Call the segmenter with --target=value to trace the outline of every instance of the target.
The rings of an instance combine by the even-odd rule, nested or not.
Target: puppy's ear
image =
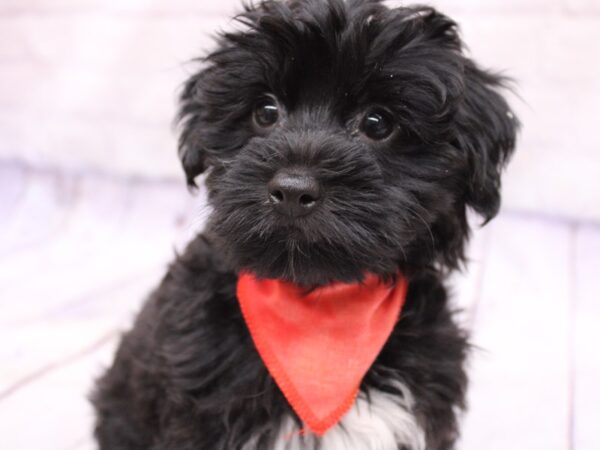
[[[484,218],[485,224],[496,215],[500,207],[501,172],[512,153],[515,145],[516,135],[520,125],[518,120],[500,93],[505,84],[506,79],[480,69],[470,61],[466,61],[464,74],[465,94],[457,115],[457,146],[466,153],[469,164],[469,180],[467,184],[466,203]]]
[[[195,180],[196,176],[200,175],[206,168],[206,153],[203,147],[202,125],[204,112],[203,102],[200,91],[200,87],[202,76],[201,72],[189,78],[185,84],[179,100],[179,111],[177,120],[181,128],[178,146],[178,152],[185,174],[187,183],[189,187],[196,187]]]

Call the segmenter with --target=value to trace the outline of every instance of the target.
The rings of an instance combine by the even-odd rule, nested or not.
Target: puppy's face
[[[245,30],[222,35],[218,49],[206,58],[204,69],[189,79],[182,95],[180,154],[190,185],[203,170],[209,169],[207,184],[213,212],[208,225],[237,269],[254,271],[260,276],[288,279],[305,285],[320,284],[335,280],[359,280],[367,270],[384,276],[437,264],[451,268],[460,262],[468,232],[464,210],[468,205],[488,220],[499,210],[499,172],[513,148],[517,123],[497,90],[502,80],[481,70],[463,55],[455,24],[430,8],[401,8],[390,10],[377,1],[308,0],[264,3],[245,12],[240,18]]]

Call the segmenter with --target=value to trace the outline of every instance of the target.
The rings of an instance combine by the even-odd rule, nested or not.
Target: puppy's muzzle
[[[269,201],[277,212],[293,218],[304,216],[310,214],[316,207],[321,199],[321,188],[318,181],[306,170],[301,170],[297,169],[293,171],[287,170],[279,170],[267,185],[268,195]]]

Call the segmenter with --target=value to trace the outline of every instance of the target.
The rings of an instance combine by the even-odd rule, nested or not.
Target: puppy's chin
[[[208,230],[230,265],[237,271],[250,271],[263,278],[279,279],[305,286],[318,286],[337,281],[346,282],[354,282],[361,281],[366,273],[374,273],[386,278],[398,271],[398,254],[392,247],[383,250],[381,245],[376,247],[355,239],[354,243],[349,236],[345,243],[329,241],[310,241],[300,223],[294,224],[284,221],[268,230],[264,229],[256,234],[240,229],[226,233],[214,216],[209,223]]]

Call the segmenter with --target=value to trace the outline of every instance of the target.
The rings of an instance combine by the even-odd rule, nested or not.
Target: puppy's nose
[[[309,214],[315,207],[320,199],[320,187],[318,181],[312,176],[305,172],[296,172],[278,171],[268,184],[269,201],[278,212],[293,217],[299,217]]]

